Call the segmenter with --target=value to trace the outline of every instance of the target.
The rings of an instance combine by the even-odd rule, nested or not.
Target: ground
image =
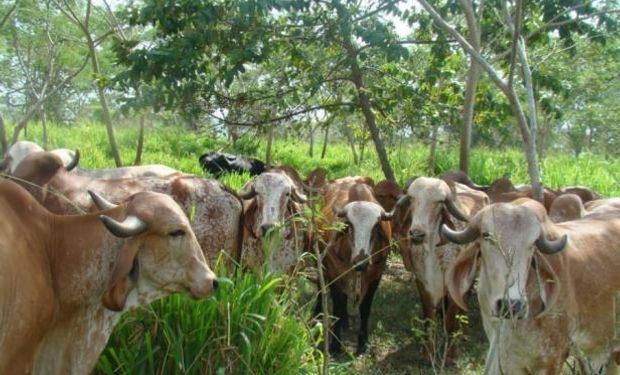
[[[344,340],[347,353],[334,359],[334,361],[347,368],[343,373],[368,374],[428,374],[441,373],[439,368],[434,369],[424,348],[424,341],[419,330],[421,324],[422,312],[412,274],[405,269],[398,255],[392,254],[388,261],[388,265],[374,300],[370,321],[370,336],[368,352],[360,357],[354,357],[359,320],[353,316],[349,329],[345,333]],[[470,298],[469,302],[472,307],[468,316],[469,323],[465,327],[463,336],[458,343],[459,352],[455,365],[446,367],[443,373],[450,374],[477,374],[482,372],[487,343],[475,304],[475,298]]]

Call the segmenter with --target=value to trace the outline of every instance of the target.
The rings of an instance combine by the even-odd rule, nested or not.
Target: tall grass
[[[302,312],[287,288],[283,288],[283,278],[268,273],[263,277],[237,270],[231,273],[219,265],[216,270],[221,282],[215,296],[208,300],[197,302],[178,295],[161,300],[126,315],[116,328],[96,368],[96,372],[100,374],[290,374],[292,369],[300,373],[313,371],[315,359],[312,341],[312,330],[305,325]]]

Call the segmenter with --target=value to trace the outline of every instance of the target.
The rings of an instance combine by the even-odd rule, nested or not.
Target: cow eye
[[[176,237],[182,236],[186,234],[187,233],[183,230],[179,229],[168,233],[169,236]]]
[[[485,240],[490,240],[492,237],[490,233],[488,232],[484,232],[483,231],[482,236]]]

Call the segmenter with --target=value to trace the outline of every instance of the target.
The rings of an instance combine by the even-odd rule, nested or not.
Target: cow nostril
[[[265,224],[261,226],[262,237],[268,235],[273,227],[273,225],[272,224]]]
[[[213,291],[216,291],[218,289],[219,283],[217,280],[218,279],[214,279],[212,283]]]
[[[420,230],[414,229],[415,230],[411,230],[409,234],[413,242],[418,244],[424,242],[425,232]]]
[[[495,308],[496,316],[500,318],[508,319],[515,318],[519,319],[524,317],[524,304],[521,300],[517,299],[501,299],[496,302]]]

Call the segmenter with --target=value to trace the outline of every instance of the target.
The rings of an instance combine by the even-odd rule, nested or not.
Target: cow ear
[[[535,250],[533,262],[534,262],[534,269],[535,275],[540,292],[540,296],[542,300],[543,306],[540,312],[535,316],[537,318],[544,316],[556,302],[560,292],[560,287],[559,280],[557,275],[546,258],[546,256]]]
[[[139,264],[136,257],[139,247],[134,245],[132,246],[128,244],[121,249],[117,257],[108,288],[101,299],[105,307],[114,311],[123,311],[128,294],[135,288],[137,281],[139,269]]]
[[[441,208],[441,221],[440,228],[443,223],[451,229],[456,230],[454,223],[451,218],[451,216],[446,207]],[[446,244],[450,242],[448,240],[442,233],[440,229],[440,240],[437,246],[441,246]]]
[[[447,282],[449,294],[456,304],[464,310],[467,311],[467,307],[463,297],[465,294],[472,286],[476,276],[478,267],[478,261],[480,249],[479,244],[475,243],[461,251],[456,260],[448,270],[447,275]]]
[[[244,210],[243,219],[243,223],[245,230],[247,230],[253,238],[258,238],[254,229],[254,226],[256,222],[256,215],[258,207],[256,200],[253,200]]]

